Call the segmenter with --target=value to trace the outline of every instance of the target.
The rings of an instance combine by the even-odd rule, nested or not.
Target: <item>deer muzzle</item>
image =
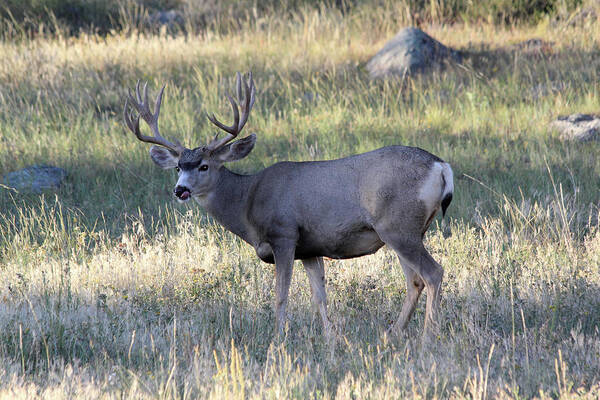
[[[190,190],[187,187],[178,185],[179,186],[176,186],[174,190],[174,194],[178,199],[183,200],[187,200],[190,198],[191,194]]]

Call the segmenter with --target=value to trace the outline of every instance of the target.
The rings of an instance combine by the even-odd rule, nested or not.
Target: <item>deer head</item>
[[[236,87],[237,103],[230,95],[226,94],[232,108],[235,120],[231,126],[224,125],[215,118],[214,114],[208,117],[211,122],[228,134],[219,140],[217,133],[212,141],[206,145],[192,149],[185,148],[179,141],[170,142],[159,133],[158,122],[163,93],[165,86],[162,87],[155,101],[154,112],[150,112],[147,88],[147,83],[143,87],[143,93],[140,93],[140,81],[136,83],[135,96],[130,90],[126,99],[124,110],[124,120],[127,126],[136,136],[141,141],[158,145],[150,147],[150,156],[157,165],[164,169],[176,168],[178,175],[178,180],[173,192],[179,201],[187,201],[193,197],[200,197],[208,195],[215,188],[218,178],[220,169],[224,163],[240,160],[248,155],[253,148],[257,137],[253,134],[241,139],[231,142],[242,130],[248,119],[249,114],[255,102],[255,88],[251,73],[248,74],[248,80],[242,80],[240,73],[236,74]],[[139,124],[140,116],[148,124],[153,136],[146,136],[141,134]],[[241,107],[241,117],[238,106],[238,102]]]

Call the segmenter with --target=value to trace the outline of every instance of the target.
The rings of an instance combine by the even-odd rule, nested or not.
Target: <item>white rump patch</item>
[[[444,187],[443,172],[445,163],[435,162],[433,165],[431,170],[419,189],[419,199],[423,201],[427,208],[427,214],[430,214],[439,207],[442,197]]]
[[[454,189],[453,178],[453,173],[452,169],[448,163],[444,163],[443,166],[443,174],[445,181],[445,187],[444,191],[442,195],[442,199],[449,193],[453,193]]]

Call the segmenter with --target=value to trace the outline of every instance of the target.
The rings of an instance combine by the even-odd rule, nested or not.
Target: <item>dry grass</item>
[[[362,66],[397,27],[372,14],[308,9],[281,20],[274,15],[230,33],[182,37],[133,35],[87,36],[0,43],[0,173],[36,162],[53,163],[69,170],[68,182],[55,194],[42,197],[0,189],[0,397],[23,398],[265,398],[530,398],[597,398],[600,394],[600,233],[598,225],[598,144],[560,143],[546,124],[559,113],[598,111],[598,26],[572,27],[543,23],[535,27],[432,26],[425,29],[451,46],[471,51],[465,62],[433,76],[386,83],[369,81]],[[169,84],[160,127],[191,145],[211,135],[203,111],[228,112],[221,96],[234,71],[250,69],[255,73],[260,95],[247,129],[260,135],[255,153],[234,169],[248,172],[282,159],[315,159],[337,157],[394,143],[418,145],[452,162],[456,175],[456,197],[450,209],[451,237],[445,240],[437,227],[428,235],[426,245],[445,268],[441,331],[438,337],[421,339],[424,307],[418,309],[405,337],[388,338],[383,333],[401,307],[406,284],[394,254],[385,249],[370,257],[326,262],[331,317],[341,337],[333,348],[322,341],[320,324],[310,307],[309,284],[300,267],[296,269],[291,290],[289,331],[282,341],[273,337],[272,267],[258,261],[251,248],[218,226],[198,208],[171,204],[169,193],[174,177],[152,167],[143,146],[124,133],[120,118],[123,90],[140,78]],[[555,42],[548,53],[525,54],[508,51],[507,46],[532,36]]]

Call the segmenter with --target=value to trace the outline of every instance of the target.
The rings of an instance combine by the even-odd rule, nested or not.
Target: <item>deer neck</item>
[[[245,241],[253,245],[255,241],[252,233],[253,231],[248,225],[246,216],[249,194],[254,181],[254,175],[239,175],[221,166],[219,173],[219,177],[215,189],[203,199],[198,200],[201,205],[222,225],[227,229],[241,238]]]

